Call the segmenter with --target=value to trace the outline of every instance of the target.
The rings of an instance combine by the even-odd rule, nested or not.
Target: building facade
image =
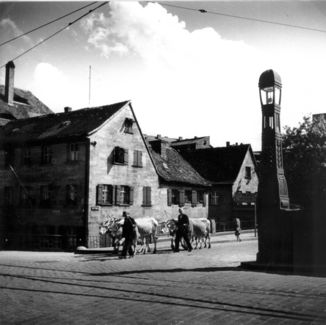
[[[255,227],[255,206],[258,187],[258,176],[257,176],[255,159],[250,145],[231,145],[228,143],[226,147],[221,147],[213,148],[211,147],[193,150],[191,149],[179,149],[184,159],[188,161],[199,174],[210,182],[212,186],[209,192],[209,218],[215,222],[217,231],[233,230],[233,218],[240,218],[242,226],[242,228],[251,228]]]
[[[153,216],[160,222],[176,216],[179,207],[183,205],[189,217],[208,217],[207,190],[209,185],[173,148],[165,148],[157,143],[146,143],[130,102],[123,102],[111,105],[72,111],[68,108],[62,113],[19,120],[9,122],[0,129],[0,171],[2,200],[0,209],[1,245],[6,248],[58,249],[71,250],[80,245],[91,247],[107,246],[106,239],[99,236],[99,225],[110,216],[121,216],[123,211],[128,211],[135,218]]]

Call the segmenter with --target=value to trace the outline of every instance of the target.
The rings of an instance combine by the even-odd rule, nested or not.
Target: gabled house
[[[170,142],[159,137],[155,139],[147,137],[148,145],[151,156],[157,173],[159,177],[159,184],[161,189],[166,189],[167,199],[167,207],[164,207],[164,212],[169,218],[176,218],[180,207],[184,207],[184,212],[191,218],[207,218],[208,214],[208,191],[210,187],[210,183],[201,176],[175,149],[170,146]]]
[[[35,96],[29,91],[22,90],[14,87],[14,79],[15,67],[14,63],[11,61],[6,64],[6,68],[5,85],[0,85],[0,126],[4,125],[12,120],[26,118],[48,114],[54,113],[50,109]]]
[[[191,149],[179,150],[184,159],[187,160],[198,173],[212,184],[209,196],[209,218],[215,221],[217,231],[229,230],[233,229],[233,218],[237,217],[241,219],[243,228],[251,228],[255,226],[255,204],[258,187],[258,178],[256,170],[256,164],[253,152],[250,145],[228,145],[224,147],[211,148],[192,150]]]
[[[207,195],[204,191],[209,184],[174,150],[166,148],[158,143],[147,146],[130,102],[126,101],[116,104],[73,111],[69,108],[65,108],[65,112],[61,113],[11,121],[0,129],[0,191],[1,195],[0,220],[0,229],[1,245],[8,248],[73,249],[78,245],[92,247],[107,246],[99,234],[99,225],[110,216],[120,216],[125,209],[134,217],[153,216],[160,221],[176,216],[179,205],[185,206],[190,217],[207,217],[208,208],[205,199]]]

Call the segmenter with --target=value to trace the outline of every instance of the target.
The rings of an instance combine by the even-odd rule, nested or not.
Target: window
[[[245,178],[247,179],[251,179],[251,167],[245,167]]]
[[[171,200],[172,204],[178,205],[180,201],[179,196],[179,191],[175,189],[172,189],[171,196]]]
[[[66,203],[69,205],[76,205],[77,203],[77,187],[76,185],[68,184],[70,185],[66,185]]]
[[[28,147],[24,149],[23,154],[23,164],[26,166],[31,166],[32,162],[31,155],[31,148]]]
[[[151,187],[143,187],[143,204],[141,205],[146,206],[151,206]]]
[[[272,130],[274,127],[274,121],[273,116],[270,116],[269,119],[269,126]]]
[[[124,124],[124,131],[125,133],[129,133],[132,134],[133,132],[133,123],[134,121],[132,119],[128,118],[126,118]]]
[[[50,187],[46,185],[40,187],[40,205],[44,207],[49,207],[51,204],[51,194]]]
[[[219,203],[220,199],[219,196],[217,192],[211,192],[210,195],[210,204],[213,205],[217,205],[215,206],[219,205]]]
[[[142,164],[142,151],[135,150],[134,153],[134,161],[133,166],[136,167],[140,167],[144,166]]]
[[[50,164],[52,161],[52,150],[50,146],[42,146],[41,157],[41,163],[44,164]]]
[[[198,203],[204,204],[204,191],[197,191],[197,199]]]
[[[113,159],[113,163],[118,164],[128,164],[128,150],[119,147],[115,147],[114,150]]]
[[[101,184],[97,186],[97,205],[113,205],[113,186],[111,185]]]
[[[5,206],[10,206],[14,204],[13,191],[13,187],[9,186],[5,186],[7,187],[4,187],[4,202],[3,202]]]
[[[191,203],[192,201],[192,191],[190,190],[185,190],[185,203]]]
[[[69,144],[68,145],[69,148],[68,153],[68,161],[78,161],[79,159],[79,144],[75,143],[71,143]]]
[[[116,186],[116,205],[132,205],[133,203],[133,190],[131,187],[122,185],[124,186]]]
[[[22,187],[21,185],[20,190],[20,205],[24,207],[31,207],[35,203],[33,199],[32,198],[32,188],[30,187]]]

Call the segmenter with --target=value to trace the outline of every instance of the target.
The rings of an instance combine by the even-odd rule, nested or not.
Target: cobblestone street
[[[326,282],[324,278],[247,271],[239,267],[240,262],[254,260],[257,250],[257,241],[244,238],[243,242],[228,241],[222,242],[214,241],[211,249],[194,250],[190,253],[183,251],[177,254],[171,252],[167,243],[161,243],[157,254],[140,255],[132,259],[120,260],[114,255],[105,253],[84,255],[69,253],[51,253],[4,251],[0,252],[0,305],[0,324],[136,324],[309,324],[326,323]]]

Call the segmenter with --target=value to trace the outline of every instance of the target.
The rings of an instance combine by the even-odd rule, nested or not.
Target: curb
[[[73,252],[76,254],[115,254],[112,247],[94,248],[89,248],[83,247],[79,249],[78,248]],[[219,240],[218,238],[224,236],[230,235],[234,235],[234,231],[229,232],[217,233],[212,236],[211,237],[211,244],[219,244],[232,242],[236,243],[236,241],[233,237],[228,239],[228,238]],[[163,238],[159,237],[158,244],[163,243],[164,243],[164,248],[166,247],[170,247],[169,243],[171,239],[169,237]],[[257,240],[257,237],[253,237],[251,238],[243,238],[242,237],[241,242],[253,241]],[[248,230],[250,231],[245,231],[241,232],[244,234],[245,233],[249,234],[253,231]]]

